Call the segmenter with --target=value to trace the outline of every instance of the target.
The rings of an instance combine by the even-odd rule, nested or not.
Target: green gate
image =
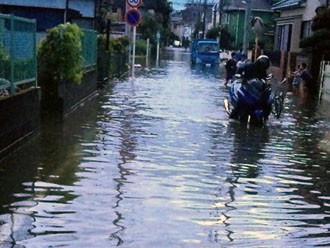
[[[37,64],[36,49],[36,22],[37,21],[18,17],[11,15],[6,15],[0,14],[0,89],[10,88],[10,94],[14,95],[16,86],[32,83],[36,84]],[[9,83],[10,87],[7,87]]]

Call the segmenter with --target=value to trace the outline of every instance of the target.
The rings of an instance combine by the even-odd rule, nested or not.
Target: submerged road
[[[70,115],[63,123],[45,126],[36,137],[6,159],[0,163],[0,247],[162,247],[299,247],[330,246],[330,116],[326,102],[318,105],[316,101],[294,96],[286,97],[284,114],[279,121],[273,117],[265,127],[248,127],[228,120],[223,107],[223,100],[228,94],[228,90],[223,86],[222,75],[209,68],[199,69],[190,67],[187,54],[173,51],[165,57],[160,68],[154,68],[132,80],[120,81],[111,89],[105,91]]]

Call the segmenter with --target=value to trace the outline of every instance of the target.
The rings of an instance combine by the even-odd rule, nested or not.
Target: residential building
[[[58,25],[67,21],[75,23],[84,28],[93,28],[94,26],[96,6],[97,1],[93,0],[0,0],[0,11],[5,14],[14,14],[14,15],[26,18],[35,19],[37,20],[37,32],[43,32],[48,29]]]
[[[185,39],[191,40],[192,31],[191,24],[189,23],[184,23],[182,15],[182,12],[177,12],[171,15],[171,32],[172,32],[177,36],[178,36],[181,42]]]
[[[205,36],[208,30],[212,28],[213,26],[213,16],[212,16],[214,4],[209,3],[196,2],[192,1],[192,2],[185,4],[185,8],[182,12],[182,16],[183,20],[185,33],[190,33],[194,34],[199,37]]]
[[[280,17],[276,20],[275,43],[275,50],[284,51],[297,52],[301,52],[302,49],[299,46],[300,40],[309,36],[312,34],[311,26],[313,17],[316,15],[316,9],[325,3],[327,1],[319,0],[283,0],[273,5],[272,9],[280,13]]]

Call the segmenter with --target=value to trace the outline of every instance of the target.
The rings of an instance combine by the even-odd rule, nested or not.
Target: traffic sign
[[[130,10],[126,12],[126,17],[125,15],[126,21],[129,25],[136,26],[141,22],[141,13],[136,9],[130,9]]]
[[[142,4],[142,0],[127,0],[127,4],[133,8],[137,8]]]
[[[160,34],[159,29],[156,34],[157,43],[158,41],[159,43],[161,35]]]

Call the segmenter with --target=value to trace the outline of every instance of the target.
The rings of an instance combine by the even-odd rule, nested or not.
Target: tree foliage
[[[9,55],[6,53],[2,42],[0,42],[0,60],[9,60]]]
[[[125,36],[121,37],[117,39],[110,39],[109,43],[109,47],[106,47],[106,35],[101,34],[99,35],[98,36],[98,49],[101,50],[108,50],[115,53],[119,53],[124,54],[128,45],[130,44],[130,40],[129,37]]]
[[[221,28],[221,33],[220,31],[220,27],[216,27],[209,30],[208,31],[206,35],[206,38],[211,39],[217,39],[219,38],[219,34],[221,35],[220,40],[220,48],[223,49],[231,49],[232,47],[232,42],[235,40],[225,28]]]
[[[321,30],[322,29],[326,29],[330,31],[330,27],[329,23],[330,17],[330,8],[326,8],[322,10],[319,10],[317,14],[313,19],[312,28],[313,31]]]
[[[147,40],[149,37],[151,44],[156,44],[156,39],[155,35],[158,31],[160,32],[162,37],[162,41],[166,43],[169,41],[171,32],[170,31],[170,15],[173,10],[171,5],[169,1],[167,0],[155,0],[156,2],[155,6],[156,6],[154,15],[148,14],[144,15],[142,23],[139,25],[138,30],[142,35],[142,39]]]
[[[62,24],[47,31],[47,37],[42,41],[38,52],[39,68],[39,72],[42,76],[44,80],[56,81],[63,80],[71,82],[80,83],[83,75],[83,62],[81,40],[83,33],[76,24]]]
[[[330,50],[330,27],[329,23],[330,17],[330,8],[325,8],[318,11],[316,16],[313,19],[312,25],[312,29],[314,32],[311,36],[304,39],[300,41],[300,47],[304,48],[311,47],[318,50]]]

